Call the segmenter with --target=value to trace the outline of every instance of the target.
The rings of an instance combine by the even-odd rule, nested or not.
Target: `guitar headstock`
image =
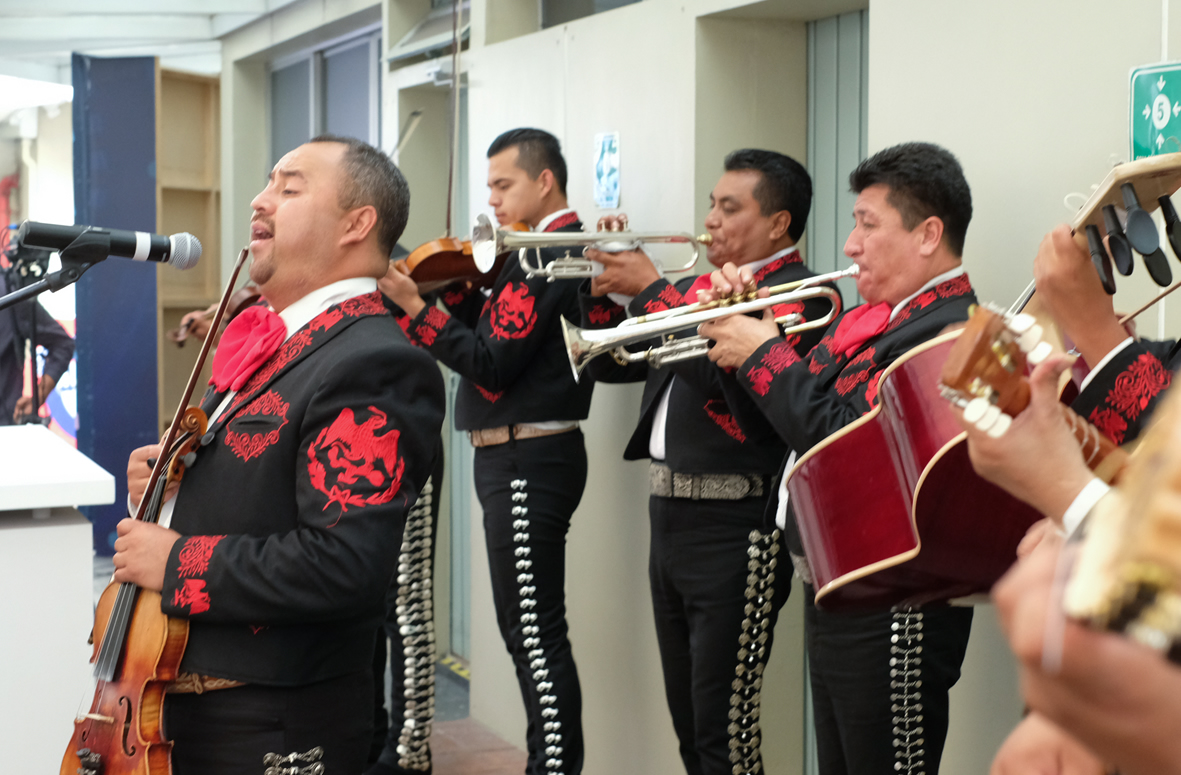
[[[1051,354],[1053,346],[1042,340],[1042,329],[1031,316],[1024,314],[1009,315],[998,309],[979,306],[973,308],[970,317],[950,351],[941,373],[940,381],[944,396],[963,408],[965,418],[993,436],[1000,436],[1007,430],[1012,418],[1026,407],[1029,401],[1029,386],[1026,377],[1027,367],[1039,363]]]
[[[1076,239],[1090,254],[1106,290],[1113,295],[1116,289],[1113,268],[1125,277],[1133,271],[1133,250],[1142,256],[1149,274],[1158,285],[1169,285],[1173,275],[1161,246],[1160,236],[1150,213],[1161,208],[1165,221],[1166,235],[1174,254],[1181,259],[1181,224],[1169,197],[1181,187],[1181,152],[1122,163],[1113,168],[1076,214],[1071,223]],[[1106,247],[1102,240],[1108,238]]]

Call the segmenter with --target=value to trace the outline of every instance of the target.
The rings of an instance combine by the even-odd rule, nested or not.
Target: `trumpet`
[[[854,265],[844,270],[770,287],[770,296],[758,298],[758,289],[743,292],[711,302],[695,303],[629,319],[614,328],[606,329],[581,329],[562,318],[560,322],[572,369],[576,382],[590,360],[609,352],[621,364],[647,361],[657,369],[665,364],[703,356],[709,351],[709,340],[701,335],[676,339],[672,335],[715,319],[762,310],[776,305],[826,297],[833,305],[826,315],[808,322],[797,312],[775,318],[785,335],[827,326],[841,311],[840,296],[836,291],[823,285],[844,278],[857,277],[859,266]],[[662,345],[635,352],[627,351],[626,346],[651,339],[668,337],[669,341]]]
[[[596,276],[601,270],[589,259],[572,257],[568,248],[580,246],[594,248],[604,252],[619,252],[637,249],[645,243],[665,243],[688,244],[692,246],[692,255],[685,265],[665,271],[677,272],[688,271],[694,267],[699,257],[701,247],[712,244],[712,236],[706,233],[695,237],[688,233],[643,233],[627,231],[609,231],[576,233],[564,232],[536,233],[494,229],[486,215],[480,214],[473,229],[471,242],[475,263],[483,273],[491,269],[497,255],[506,251],[519,248],[518,259],[528,278],[543,276],[551,282],[557,279],[587,278]],[[566,255],[553,261],[547,266],[543,265],[539,250],[550,247],[567,247]],[[537,251],[537,264],[530,264],[527,255],[530,249]]]

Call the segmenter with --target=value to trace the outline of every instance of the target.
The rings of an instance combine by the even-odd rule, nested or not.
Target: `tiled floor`
[[[499,737],[482,725],[468,717],[469,684],[467,680],[445,665],[436,665],[436,719],[431,740],[434,775],[519,775],[524,771],[527,757],[525,752]],[[109,582],[114,567],[109,557],[96,557],[94,563],[94,597],[96,601]],[[387,692],[389,687],[389,678],[387,673]]]

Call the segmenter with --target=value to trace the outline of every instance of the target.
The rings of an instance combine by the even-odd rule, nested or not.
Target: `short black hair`
[[[809,174],[801,164],[789,156],[772,151],[756,149],[739,149],[726,156],[724,163],[725,172],[751,170],[760,172],[761,179],[754,189],[753,196],[759,204],[761,215],[769,217],[780,211],[787,211],[791,217],[787,233],[793,241],[798,241],[805,229],[812,201],[812,183]]]
[[[546,131],[534,128],[519,128],[507,131],[498,136],[488,148],[487,157],[490,158],[513,147],[517,147],[518,153],[517,166],[526,172],[532,180],[536,180],[543,170],[548,169],[553,173],[557,187],[562,195],[566,195],[567,167],[557,138]]]
[[[410,192],[405,178],[389,156],[369,144],[355,138],[322,133],[308,142],[337,142],[346,146],[343,162],[344,182],[341,187],[339,205],[345,211],[368,205],[374,206],[377,217],[375,228],[379,247],[384,255],[389,256],[404,230],[408,220]]]
[[[862,161],[849,176],[851,190],[858,194],[870,186],[881,184],[889,187],[887,202],[898,211],[906,228],[913,229],[926,219],[933,216],[942,220],[949,250],[958,257],[962,256],[967,229],[972,216],[971,192],[961,166],[955,156],[944,148],[931,143],[911,142],[887,148]]]

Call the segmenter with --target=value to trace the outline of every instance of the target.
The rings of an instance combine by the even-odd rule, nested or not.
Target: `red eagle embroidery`
[[[658,293],[658,298],[666,304],[669,308],[683,306],[685,303],[685,299],[678,290],[672,285],[667,285]]]
[[[206,581],[198,579],[186,579],[181,587],[175,591],[172,604],[176,608],[188,608],[191,616],[210,610],[210,596],[205,590]]]
[[[1134,420],[1147,408],[1151,400],[1171,384],[1171,375],[1156,357],[1144,352],[1125,371],[1118,376],[1106,400],[1108,404],[1125,417]]]
[[[250,404],[229,423],[225,438],[225,442],[239,458],[245,461],[258,456],[279,439],[281,430],[288,423],[287,414],[290,404],[284,401],[278,393],[272,390],[264,394]],[[243,418],[259,415],[274,417],[282,420],[278,426],[259,433],[248,433],[235,430]]]
[[[194,577],[204,575],[208,569],[209,561],[215,547],[226,536],[219,535],[215,536],[194,536],[186,539],[178,555],[178,576],[183,577]]]
[[[520,339],[528,336],[535,326],[537,319],[535,308],[535,300],[526,284],[508,282],[490,308],[490,319],[493,336],[498,339]]]
[[[497,401],[504,395],[504,391],[493,392],[473,383],[473,385],[476,389],[485,399],[491,403],[495,403]]]
[[[769,391],[770,385],[774,376],[771,371],[761,366],[751,367],[747,374],[747,377],[751,383],[752,390],[760,396],[766,396]]]
[[[1105,436],[1117,445],[1123,442],[1127,428],[1127,422],[1114,410],[1107,408],[1094,408],[1087,419]]]
[[[711,419],[726,433],[740,443],[745,443],[747,438],[731,414],[720,410],[714,410],[714,406],[727,407],[724,399],[709,399],[704,406],[704,410]]]
[[[603,305],[588,308],[587,315],[588,319],[592,324],[597,325],[608,323],[613,317],[611,308]]]
[[[399,490],[405,463],[398,455],[399,430],[391,430],[379,436],[377,432],[387,426],[387,414],[370,405],[368,418],[358,425],[352,408],[345,408],[332,424],[322,430],[308,449],[308,471],[312,486],[328,498],[323,510],[335,503],[341,506],[341,516],[352,506],[360,507],[388,503]]]

